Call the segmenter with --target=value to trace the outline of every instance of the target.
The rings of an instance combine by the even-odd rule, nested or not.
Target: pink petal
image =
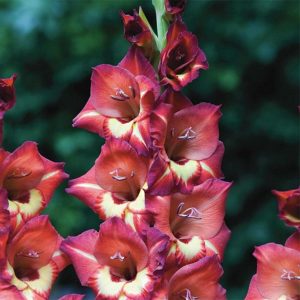
[[[58,299],[59,300],[82,300],[85,296],[86,295],[76,294],[70,294],[63,296]]]
[[[25,297],[22,296],[18,290],[14,285],[10,284],[4,280],[0,279],[0,286],[1,300],[25,300]]]
[[[99,264],[93,253],[98,237],[98,233],[94,230],[88,230],[75,237],[69,237],[65,239],[62,243],[61,247],[62,251],[66,253],[70,258],[75,269],[77,275],[82,285],[86,286],[89,279],[96,271],[96,270],[100,268]]]
[[[260,294],[258,289],[257,288],[257,275],[254,275],[251,280],[249,287],[248,292],[246,296],[245,300],[265,300],[265,298]]]
[[[285,246],[296,250],[300,252],[300,232],[298,231],[297,231],[291,235],[286,241]]]
[[[93,69],[91,81],[92,81],[91,88],[91,95],[90,99],[92,104],[98,112],[105,116],[112,117],[133,118],[138,115],[139,107],[139,101],[140,93],[138,85],[133,75],[125,69],[109,65],[99,65]]]
[[[212,256],[210,257],[206,257],[192,264],[184,266],[175,273],[172,277],[169,283],[169,291],[168,300],[177,300],[179,294],[183,297],[188,294],[194,297],[198,297],[199,299],[212,300],[217,300],[226,299],[226,292],[218,283],[218,281],[222,275],[223,271],[221,265],[220,265],[216,256]]]

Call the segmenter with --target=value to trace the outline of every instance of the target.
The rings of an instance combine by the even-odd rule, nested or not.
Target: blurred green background
[[[262,0],[246,1],[214,1],[190,0],[183,17],[189,29],[198,36],[200,45],[207,54],[210,68],[184,90],[194,103],[206,101],[222,105],[223,116],[220,124],[221,138],[226,147],[223,169],[227,181],[235,181],[227,202],[226,221],[233,233],[225,255],[223,285],[228,290],[228,299],[243,299],[246,294],[249,282],[256,269],[256,263],[252,255],[255,246],[272,241],[282,244],[292,231],[277,218],[277,204],[270,191],[274,189],[282,190],[296,188],[299,183],[298,155],[299,127],[297,104],[299,97],[299,1]],[[27,140],[37,141],[42,154],[51,160],[67,162],[65,168],[73,179],[85,173],[93,164],[98,155],[103,140],[97,136],[80,129],[72,129],[72,120],[83,107],[89,96],[91,67],[102,63],[117,64],[125,54],[129,45],[123,38],[123,28],[119,15],[120,9],[129,12],[141,5],[150,20],[154,21],[154,12],[148,0],[121,0],[77,1],[0,0],[0,77],[7,77],[15,72],[19,75],[16,83],[17,93],[17,103],[14,109],[6,114],[4,147],[11,151]],[[64,193],[65,182],[56,193],[46,212],[50,214],[52,222],[63,236],[75,235],[89,228],[98,228],[98,218],[78,200]],[[65,293],[83,291],[71,267],[61,274],[54,288],[52,300]]]

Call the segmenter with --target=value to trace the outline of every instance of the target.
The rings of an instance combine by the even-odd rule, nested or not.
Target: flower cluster
[[[27,300],[32,299],[48,299],[52,285],[59,273],[69,262],[68,258],[60,249],[62,238],[51,224],[47,216],[39,215],[49,202],[55,189],[68,176],[63,170],[63,164],[50,161],[39,153],[36,143],[28,141],[11,153],[0,147],[0,291],[1,299]],[[1,121],[2,123],[4,113],[14,105],[15,99],[14,81],[17,76],[13,76],[7,79],[0,79]]]
[[[286,241],[284,246],[280,245],[281,244],[270,243],[260,246],[255,249],[254,254],[257,260],[257,273],[252,278],[246,298],[246,300],[257,300],[286,299],[300,299],[300,210],[300,188],[292,190],[284,191],[278,191],[274,190],[273,192],[277,197],[279,209],[279,216],[288,226],[292,226],[296,228],[296,232],[291,235]]]
[[[225,299],[225,291],[218,282],[223,272],[220,264],[230,233],[224,222],[225,202],[231,183],[222,180],[221,163],[224,151],[223,143],[219,139],[218,123],[221,116],[220,107],[209,103],[193,104],[180,90],[198,76],[200,70],[208,69],[208,64],[204,52],[199,48],[197,39],[185,26],[180,15],[186,1],[154,0],[158,24],[158,35],[155,34],[142,10],[134,12],[133,16],[122,13],[125,37],[132,44],[128,52],[117,66],[104,64],[94,67],[92,72],[90,97],[83,109],[74,120],[74,126],[96,133],[106,140],[92,168],[79,178],[71,180],[67,192],[81,200],[95,212],[103,222],[98,231],[88,230],[77,236],[65,238],[60,249],[70,257],[82,285],[90,287],[98,299],[187,299]]]

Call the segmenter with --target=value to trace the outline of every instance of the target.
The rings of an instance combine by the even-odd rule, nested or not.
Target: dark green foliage
[[[297,102],[299,97],[299,1],[278,1],[211,1],[195,0],[189,2],[184,18],[190,30],[198,36],[200,45],[206,52],[211,69],[202,72],[200,77],[184,90],[194,103],[205,101],[222,104],[221,139],[225,144],[226,151],[222,167],[227,181],[234,181],[227,205],[226,220],[233,233],[225,255],[223,285],[228,291],[228,299],[244,299],[249,282],[256,269],[256,263],[251,254],[255,246],[272,241],[282,244],[291,232],[277,217],[277,204],[270,191],[274,189],[282,190],[296,188],[298,183],[298,147],[299,131]],[[0,77],[10,76],[14,72],[18,73],[16,107],[5,115],[5,148],[11,151],[26,140],[38,141],[41,153],[49,159],[66,162],[66,170],[72,179],[84,174],[93,164],[99,153],[103,140],[95,135],[71,126],[72,120],[83,107],[89,96],[91,67],[103,63],[116,64],[124,56],[129,45],[123,38],[123,28],[118,14],[121,9],[128,12],[141,5],[151,21],[153,14],[149,1],[118,0],[88,1],[0,1]],[[80,202],[62,191],[66,184],[56,192],[46,211],[62,236],[75,235],[89,228],[97,228],[99,223],[97,216]],[[60,285],[69,285],[69,291],[77,289],[67,278],[74,279],[69,269],[60,276]]]

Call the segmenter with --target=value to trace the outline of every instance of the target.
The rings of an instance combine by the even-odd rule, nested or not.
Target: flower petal
[[[254,275],[251,280],[247,294],[245,300],[266,300],[259,292],[259,290],[257,288],[257,275]]]
[[[300,284],[299,280],[293,278],[293,276],[300,276],[299,264],[300,262],[300,252],[290,248],[274,243],[270,243],[257,247],[254,252],[254,255],[257,259],[257,287],[261,295],[266,298],[273,299],[277,299],[284,295],[288,298],[296,298],[300,296]]]
[[[94,230],[88,230],[75,237],[69,237],[64,240],[61,245],[61,250],[67,254],[70,258],[75,269],[77,275],[82,285],[86,286],[89,279],[96,271],[96,270],[100,268],[99,264],[93,253],[98,237],[98,233]]]
[[[86,295],[78,294],[70,294],[63,296],[58,299],[59,300],[82,300],[85,296]]]
[[[220,265],[216,256],[212,256],[210,257],[206,257],[192,264],[187,265],[178,270],[172,277],[169,283],[169,300],[177,300],[179,295],[184,298],[185,295],[190,295],[190,298],[195,297],[200,299],[211,300],[217,300],[226,299],[225,293],[227,292],[218,284],[218,279],[222,276],[223,272],[221,265]]]
[[[119,67],[108,65],[99,65],[93,69],[91,81],[92,81],[91,88],[91,95],[90,99],[92,104],[98,112],[105,116],[112,117],[133,118],[138,114],[139,108],[139,100],[140,94],[139,87],[133,75],[125,69]]]
[[[148,260],[148,251],[146,246],[137,233],[132,230],[132,228],[127,225],[120,219],[116,217],[112,217],[100,225],[99,237],[95,246],[95,250],[94,255],[102,266],[109,266],[118,277],[127,278],[127,273],[138,272],[145,268]],[[116,259],[112,258],[118,253],[122,259]]]
[[[136,151],[126,142],[121,140],[110,138],[112,139],[107,140],[104,146],[102,147],[100,155],[96,161],[95,166],[96,181],[105,190],[113,192],[133,194],[131,195],[135,198],[138,194],[139,190],[144,186],[147,174],[147,165],[144,159],[138,155]]]
[[[10,284],[4,280],[0,279],[0,286],[1,300],[25,300],[25,298],[23,297],[15,286]]]
[[[296,250],[300,252],[300,232],[298,231],[297,231],[291,235],[286,241],[285,246]]]
[[[221,113],[218,106],[207,103],[201,103],[192,107],[189,107],[175,113],[168,127],[169,131],[167,135],[166,146],[166,150],[169,157],[175,160],[177,159],[184,158],[194,160],[202,160],[211,156],[215,151],[218,145],[219,132],[218,123]]]

